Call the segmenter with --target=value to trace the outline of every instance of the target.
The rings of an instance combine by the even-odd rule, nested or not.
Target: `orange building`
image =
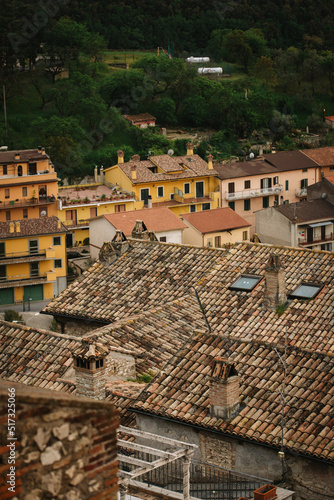
[[[58,182],[57,175],[51,162],[49,157],[45,152],[44,148],[37,148],[39,149],[14,151],[0,150],[0,221],[6,221],[36,218],[46,216],[57,216],[57,206]]]

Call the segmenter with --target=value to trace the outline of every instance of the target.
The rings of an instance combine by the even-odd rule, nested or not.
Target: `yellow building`
[[[36,219],[26,219],[9,222],[0,222],[0,305],[51,299],[66,288],[67,263],[65,242],[66,228],[56,217],[44,217]]]
[[[57,215],[57,204],[58,182],[57,175],[51,162],[43,147],[32,150],[8,151],[4,150],[0,150],[0,221],[7,221]]]
[[[195,212],[219,207],[219,180],[216,172],[213,168],[212,155],[207,163],[197,155],[193,155],[193,144],[187,143],[187,155],[176,157],[166,155],[152,156],[143,162],[138,155],[134,155],[130,161],[124,163],[124,155],[123,151],[118,151],[118,164],[105,170],[105,180],[114,184],[118,183],[125,190],[134,192],[136,201],[134,205],[134,209],[141,209],[147,206],[157,207],[162,206],[167,206],[177,215],[188,212]]]
[[[135,201],[132,193],[125,192],[116,186],[112,187],[101,182],[99,183],[59,187],[58,204],[58,217],[68,230],[66,237],[66,247],[87,245],[89,236],[89,220],[95,217],[104,215],[118,213],[133,210]],[[103,177],[103,173],[100,177]]]

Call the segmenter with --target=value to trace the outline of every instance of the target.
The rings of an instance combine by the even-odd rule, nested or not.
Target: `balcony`
[[[33,262],[42,261],[55,258],[55,251],[52,247],[48,249],[39,251],[33,253],[28,251],[24,252],[16,252],[10,253],[0,254],[0,265],[13,264],[18,264],[24,262]]]
[[[48,196],[46,197],[23,199],[17,200],[19,201],[14,200],[2,202],[0,200],[0,210],[4,210],[33,206],[50,205],[55,203],[57,199],[53,196]]]
[[[62,221],[62,224],[64,224],[66,228],[71,229],[82,228],[87,227],[88,229],[89,225],[89,220],[85,220],[81,219],[79,221],[73,220],[68,220]]]
[[[325,238],[315,238],[311,240],[313,241],[308,241],[307,238],[298,238],[298,245],[301,246],[309,246],[321,244],[331,242],[333,241],[333,233],[331,233],[325,235]]]
[[[241,191],[236,191],[232,193],[225,192],[225,199],[228,201],[233,201],[241,199],[246,199],[266,196],[271,195],[278,195],[284,191],[283,185],[276,185],[273,187],[262,188],[256,189],[249,189]]]
[[[10,288],[14,286],[22,286],[39,284],[49,282],[48,275],[51,273],[44,273],[42,274],[38,274],[35,276],[26,275],[22,275],[6,277],[0,277],[0,289]],[[51,281],[55,281],[52,278]]]
[[[307,196],[307,188],[300,188],[295,190],[295,194],[297,198],[306,198]]]

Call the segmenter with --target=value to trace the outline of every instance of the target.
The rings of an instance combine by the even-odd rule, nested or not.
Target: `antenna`
[[[283,377],[282,388],[280,392],[282,404],[281,427],[281,448],[278,454],[282,462],[282,478],[284,481],[285,475],[285,466],[284,439],[284,435],[285,413],[285,394],[286,372],[286,365],[287,343],[287,328],[285,329],[284,350],[284,358],[282,358],[275,346],[274,349],[276,353],[283,368]]]
[[[193,288],[200,308],[203,315],[208,328],[210,334],[212,332],[211,328],[206,316],[204,309],[202,305],[199,297],[197,291],[194,286],[190,287]]]

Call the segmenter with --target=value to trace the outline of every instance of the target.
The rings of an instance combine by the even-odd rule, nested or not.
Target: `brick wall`
[[[118,411],[108,403],[84,399],[17,384],[0,381],[0,421],[1,435],[0,458],[0,499],[5,500],[11,498],[26,500],[43,500],[47,498],[60,498],[66,500],[117,500],[117,490],[116,429],[118,425]],[[15,388],[16,410],[15,436],[17,440],[14,445],[15,461],[12,466],[8,462],[13,453],[8,446],[7,434],[8,418],[7,398],[8,388]],[[11,468],[15,466],[14,491],[10,491],[9,474],[14,472]]]
[[[238,376],[232,376],[226,380],[222,380],[214,378],[210,378],[210,390],[209,394],[211,411],[213,415],[224,418],[228,418],[238,408],[240,396],[240,384]]]

